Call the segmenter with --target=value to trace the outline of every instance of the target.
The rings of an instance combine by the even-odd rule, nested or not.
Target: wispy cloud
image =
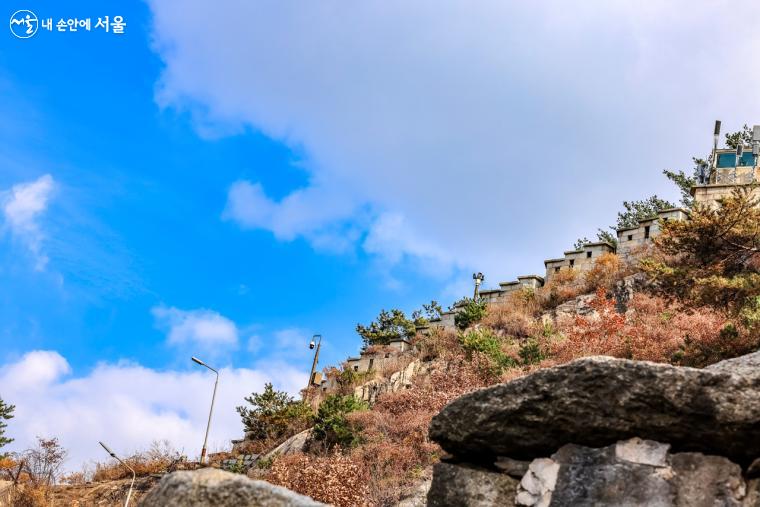
[[[269,198],[261,184],[243,180],[233,182],[230,188],[222,218],[233,221],[245,229],[261,229],[271,231],[279,240],[290,241],[299,237],[305,237],[317,250],[343,254],[353,249],[361,234],[361,229],[364,213],[350,195],[338,195],[318,185],[294,191],[278,202]]]
[[[47,209],[49,200],[55,186],[53,178],[50,174],[46,174],[34,181],[16,184],[10,190],[0,194],[0,202],[5,226],[15,238],[26,246],[34,258],[35,262],[35,268],[40,271],[44,269],[49,260],[43,249],[43,242],[46,236],[40,223],[41,217]]]
[[[237,345],[239,333],[237,325],[231,320],[215,311],[206,309],[183,310],[173,307],[157,306],[151,309],[157,326],[167,333],[167,343],[175,346],[192,345],[206,351],[216,351],[222,348],[233,348]]]

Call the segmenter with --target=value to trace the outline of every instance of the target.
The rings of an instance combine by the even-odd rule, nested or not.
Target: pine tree
[[[720,200],[716,208],[696,204],[687,221],[670,221],[662,224],[662,233],[653,240],[660,254],[642,261],[642,267],[651,276],[654,288],[658,289],[665,295],[694,306],[710,305],[739,312],[744,311],[745,316],[754,315],[760,291],[760,202],[754,195],[755,187],[735,188],[732,194]]]
[[[7,427],[6,421],[14,417],[12,412],[15,410],[15,406],[6,404],[0,397],[0,448],[12,442],[13,439],[5,437],[5,430]],[[4,457],[4,454],[0,453],[0,457]]]

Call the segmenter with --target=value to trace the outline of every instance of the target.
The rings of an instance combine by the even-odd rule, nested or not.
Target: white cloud
[[[350,196],[336,195],[321,187],[315,186],[293,192],[280,201],[274,201],[267,196],[261,184],[243,180],[231,184],[227,201],[222,217],[234,221],[244,228],[271,230],[279,240],[291,241],[301,235],[309,239],[314,247],[320,250],[334,252],[345,252],[351,248],[359,236],[359,229],[354,224],[362,221],[361,212]],[[351,216],[351,223],[346,219]]]
[[[751,63],[760,49],[760,32],[735,28],[760,23],[760,3],[743,1],[728,7],[723,3],[598,1],[575,5],[570,14],[564,1],[522,2],[495,0],[473,3],[455,1],[309,2],[214,1],[153,1],[155,48],[165,63],[156,98],[164,106],[190,110],[206,130],[216,125],[227,134],[248,125],[299,150],[310,175],[310,185],[276,201],[256,182],[237,182],[231,190],[226,216],[247,227],[271,229],[280,240],[302,236],[315,244],[360,245],[389,262],[419,257],[450,266],[471,267],[486,272],[490,279],[542,271],[542,259],[561,254],[573,240],[613,221],[620,202],[656,193],[675,198],[676,191],[659,175],[662,168],[689,168],[691,157],[709,150],[712,121],[720,117],[728,129],[760,120],[760,70]]]
[[[171,345],[195,345],[207,351],[212,351],[222,347],[234,347],[238,341],[238,329],[235,323],[217,312],[205,309],[183,310],[174,307],[156,306],[152,310],[157,326],[167,332],[167,342]]]
[[[14,237],[23,243],[29,249],[35,260],[35,266],[37,270],[43,270],[49,259],[43,251],[42,246],[44,235],[39,222],[40,216],[46,211],[49,199],[54,188],[54,181],[51,175],[46,174],[32,182],[15,184],[9,191],[0,193],[0,204],[3,213],[4,223]]]
[[[155,370],[131,363],[100,364],[85,376],[71,376],[68,361],[55,351],[31,351],[15,362],[0,366],[0,387],[4,401],[16,405],[15,417],[9,421],[8,435],[16,440],[7,449],[17,451],[32,445],[36,436],[48,437],[57,436],[69,451],[68,469],[72,470],[91,460],[104,461],[106,457],[97,442],[103,439],[116,451],[125,454],[148,447],[152,441],[166,439],[191,457],[199,455],[206,426],[214,379],[213,374],[205,370],[187,372]],[[210,449],[229,448],[231,438],[241,438],[243,429],[235,409],[250,392],[261,390],[265,382],[273,382],[277,388],[295,394],[305,384],[307,375],[286,364],[280,363],[263,369],[222,368],[209,441]]]
[[[262,228],[271,229],[276,203],[266,196],[260,184],[252,184],[246,181],[240,181],[233,184],[229,190],[227,205],[223,214],[223,218],[228,218],[236,221],[242,226],[250,228]]]

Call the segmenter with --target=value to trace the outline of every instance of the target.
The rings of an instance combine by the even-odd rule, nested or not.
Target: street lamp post
[[[99,443],[109,455],[113,458],[117,460],[124,466],[129,469],[132,474],[132,479],[126,500],[125,501],[124,506],[127,507],[131,496],[134,484],[136,478],[136,474],[133,468],[131,467],[117,456],[106,444],[99,440]]]
[[[204,441],[200,458],[200,463],[203,464],[206,455],[207,447],[207,441],[212,417],[215,398],[218,382],[219,376],[218,371],[208,365],[199,359],[193,356],[192,361],[199,365],[203,366],[209,369],[214,372],[216,376],[209,414],[207,426],[205,434]]]
[[[321,346],[321,341],[322,337],[319,333],[313,336],[313,337],[309,345],[310,349],[314,349],[316,341],[316,349],[310,374],[307,386],[307,391],[312,384],[317,364],[318,364],[318,359]]]
[[[484,279],[484,275],[480,272],[472,274],[475,283],[474,294],[474,298],[472,299],[477,300],[479,297],[479,288]]]

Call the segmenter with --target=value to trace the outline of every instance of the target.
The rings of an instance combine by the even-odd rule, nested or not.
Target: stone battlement
[[[615,253],[615,246],[606,242],[595,242],[586,244],[581,249],[568,251],[564,252],[564,256],[560,258],[549,259],[544,261],[546,272],[545,279],[547,283],[551,277],[564,270],[573,269],[584,271],[591,269],[598,257],[605,253]]]

